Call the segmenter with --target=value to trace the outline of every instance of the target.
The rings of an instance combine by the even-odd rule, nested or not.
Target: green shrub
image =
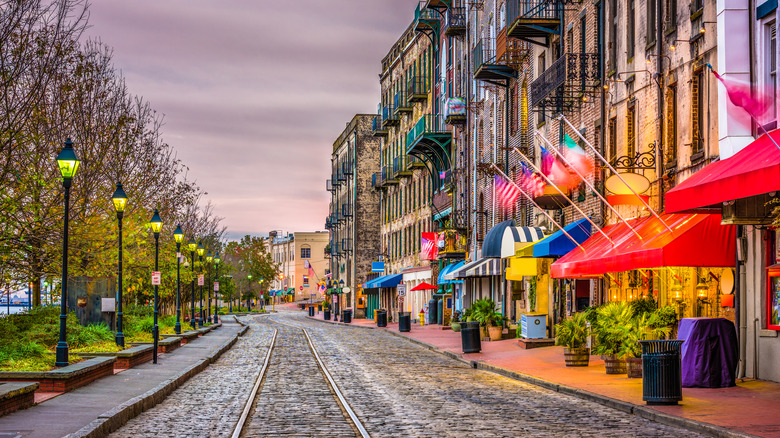
[[[632,317],[637,317],[654,312],[657,308],[656,302],[652,298],[648,297],[646,298],[641,298],[634,300],[629,303],[632,313]]]
[[[569,318],[564,320],[555,326],[556,334],[556,345],[564,346],[570,349],[581,348],[586,344],[589,333],[588,323],[584,312],[575,313]]]
[[[68,343],[76,347],[87,346],[101,342],[110,341],[114,340],[114,335],[110,328],[105,324],[90,324],[80,329],[70,333],[68,333]]]

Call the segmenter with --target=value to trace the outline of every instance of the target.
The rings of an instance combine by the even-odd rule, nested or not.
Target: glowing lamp
[[[73,148],[73,144],[70,138],[67,138],[65,142],[64,147],[57,156],[57,163],[62,176],[67,181],[73,178],[78,168],[80,161],[77,157]]]
[[[177,226],[174,232],[174,238],[176,243],[178,244],[182,243],[184,235],[180,225],[177,225]]]
[[[199,241],[197,246],[197,250],[196,250],[199,256],[201,257],[203,256],[205,252],[205,248],[202,243],[202,241]]]
[[[126,207],[127,199],[128,199],[122,187],[122,183],[117,183],[117,187],[115,191],[112,196],[112,201],[114,205],[116,213],[122,213]]]
[[[153,233],[158,234],[159,234],[162,228],[163,223],[159,215],[159,213],[157,209],[156,208],[149,223],[149,224],[152,229]]]
[[[195,238],[191,238],[188,242],[187,247],[191,252],[194,252],[197,248],[197,242],[193,239]]]
[[[209,251],[206,256],[206,259],[208,263],[211,263],[213,259],[213,257],[211,253]]]

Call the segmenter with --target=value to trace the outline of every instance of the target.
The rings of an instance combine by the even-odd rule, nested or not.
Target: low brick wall
[[[180,337],[181,339],[181,345],[185,345],[190,342],[191,342],[199,337],[199,333],[196,331],[189,330],[191,331],[187,331],[183,332],[179,335],[162,335],[167,338],[172,337]]]
[[[38,383],[10,382],[0,382],[0,416],[22,409],[32,406],[34,403],[34,396],[35,390],[39,387]]]
[[[181,345],[181,337],[174,337],[170,338],[163,339],[158,341],[158,353],[168,353],[180,347]]]
[[[87,384],[104,376],[112,375],[114,367],[115,357],[95,357],[78,363],[54,370],[45,372],[0,372],[0,380],[6,381],[23,382],[38,382],[39,386],[37,390],[43,392],[67,392],[71,390]]]
[[[153,356],[153,345],[146,345],[142,346],[137,346],[126,349],[116,353],[116,361],[114,364],[114,370],[124,369],[128,369],[152,360]]]

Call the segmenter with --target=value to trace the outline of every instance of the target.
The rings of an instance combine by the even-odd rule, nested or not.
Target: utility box
[[[546,325],[547,315],[542,313],[522,313],[520,322],[521,330],[521,337],[530,339],[539,338],[547,338],[547,329]]]

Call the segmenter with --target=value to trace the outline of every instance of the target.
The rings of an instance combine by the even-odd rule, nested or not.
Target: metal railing
[[[379,113],[373,117],[372,122],[372,131],[375,132],[381,131],[383,130],[382,123],[382,117]]]
[[[352,252],[352,239],[350,238],[342,238],[341,241],[341,248],[342,252],[348,253]]]
[[[554,20],[559,18],[558,2],[553,0],[507,0],[507,23],[511,26],[518,18],[529,19],[547,19]]]
[[[427,9],[425,1],[420,1],[418,5],[415,10],[414,17],[414,21],[417,22],[421,20],[430,21],[435,21],[439,19],[439,15],[436,11],[432,9]]]
[[[442,115],[425,114],[419,119],[407,134],[407,145],[411,146],[423,135],[431,133],[441,133],[446,132],[444,121]]]
[[[326,190],[330,192],[334,191],[335,189],[335,188],[332,183],[332,181],[331,179],[327,179],[326,182]]]
[[[558,59],[530,84],[529,103],[531,107],[536,107],[546,99],[549,95],[565,85],[569,90],[561,90],[560,94],[565,93],[569,95],[579,92],[584,93],[587,85],[591,82],[599,81],[599,59],[597,54],[583,53],[566,53]],[[565,98],[561,95],[560,99]]]
[[[485,64],[491,64],[495,62],[496,51],[495,50],[495,39],[485,38],[481,38],[476,44],[472,50],[472,55],[473,71],[476,72]]]
[[[394,104],[388,104],[383,107],[382,113],[382,117],[383,125],[394,122],[398,120],[395,110]]]
[[[454,28],[465,28],[466,24],[466,7],[452,7],[447,10],[445,17],[445,26],[447,30]]]
[[[378,188],[382,187],[383,183],[380,171],[376,173],[372,174],[372,180],[371,178],[373,188]]]
[[[341,205],[342,215],[345,217],[350,217],[353,215],[352,208],[352,204],[350,203],[345,203]]]
[[[353,164],[351,160],[345,160],[347,161],[343,161],[341,166],[342,172],[345,175],[352,175],[353,173]]]
[[[407,80],[407,92],[406,96],[409,101],[421,101],[427,99],[428,95],[430,92],[430,82],[426,76],[414,75]]]

